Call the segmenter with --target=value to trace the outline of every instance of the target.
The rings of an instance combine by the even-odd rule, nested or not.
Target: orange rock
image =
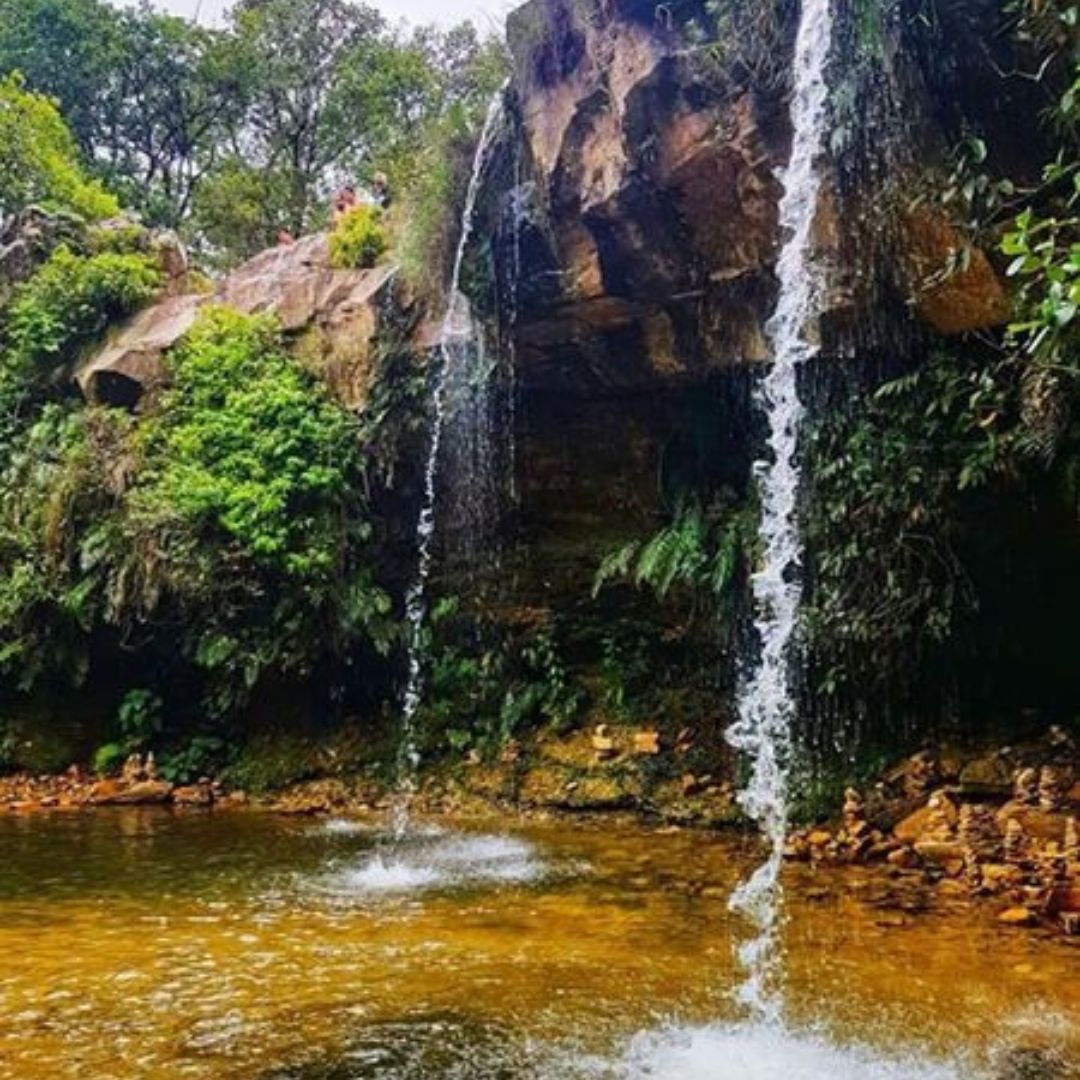
[[[1053,841],[1060,844],[1065,840],[1066,817],[1062,814],[1016,803],[1010,801],[997,814],[998,825],[1004,830],[1009,821],[1016,821],[1022,828],[1026,835],[1046,841]]]
[[[991,888],[1003,889],[1022,884],[1024,875],[1018,867],[999,863],[979,863],[979,870],[983,884]]]
[[[1008,321],[1011,311],[1008,294],[985,253],[973,245],[942,215],[932,213],[925,205],[907,214],[903,224],[903,265],[919,316],[938,333],[952,335],[998,326]]]
[[[826,830],[814,830],[809,834],[808,839],[809,844],[813,847],[823,847],[831,843],[833,838],[831,833]]]
[[[1038,922],[1036,914],[1026,907],[1012,907],[998,914],[998,921],[1007,925],[1019,927],[1028,927],[1033,926]]]
[[[90,788],[87,799],[93,804],[107,804],[124,790],[123,786],[117,779],[106,779],[95,782]]]
[[[659,733],[653,729],[645,729],[634,733],[633,742],[635,753],[643,755],[655,755],[660,752]]]
[[[599,761],[613,757],[617,753],[615,739],[611,736],[609,726],[602,724],[596,727],[591,738],[591,744]]]
[[[914,845],[914,849],[921,858],[932,864],[948,866],[958,861],[963,864],[963,846],[957,842],[947,841],[928,840],[918,842]]]
[[[126,787],[117,783],[110,794],[96,796],[94,802],[103,805],[145,805],[160,804],[169,801],[174,787],[166,781],[143,781]]]
[[[172,799],[175,804],[182,806],[201,807],[210,806],[214,800],[212,789],[206,784],[177,787],[172,793]]]
[[[897,839],[910,844],[922,839],[938,818],[942,818],[955,826],[958,819],[958,812],[952,801],[939,793],[933,806],[928,803],[912,812],[895,826],[893,832]]]
[[[914,850],[911,847],[905,846],[889,852],[886,856],[886,860],[890,865],[906,869],[917,865],[919,860]]]
[[[968,896],[969,890],[965,884],[956,880],[946,878],[937,883],[937,893],[942,896],[953,897],[964,897]]]

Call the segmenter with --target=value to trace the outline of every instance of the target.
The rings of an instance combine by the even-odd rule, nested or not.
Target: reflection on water
[[[1065,939],[995,927],[992,913],[937,907],[921,915],[918,894],[894,895],[873,879],[790,870],[791,905],[783,939],[788,975],[789,1037],[739,1026],[728,996],[734,983],[726,896],[753,857],[730,840],[689,833],[669,834],[606,822],[429,831],[392,850],[374,824],[347,825],[258,816],[133,810],[0,820],[0,1077],[40,1080],[176,1077],[222,1080],[620,1080],[941,1078],[981,1076],[997,1046],[1028,1042],[1033,1024],[1065,1051],[1076,1049],[1080,952]]]

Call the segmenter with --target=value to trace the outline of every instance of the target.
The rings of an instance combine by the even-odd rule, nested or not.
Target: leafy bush
[[[39,203],[46,208],[72,211],[93,222],[119,214],[119,204],[98,182],[89,180],[84,176],[78,163],[75,143],[55,104],[47,97],[26,91],[18,74],[0,78],[0,221],[31,203]]]
[[[510,739],[530,727],[547,725],[561,731],[574,721],[584,702],[583,692],[572,680],[553,627],[546,625],[530,627],[517,633],[462,612],[458,599],[450,596],[435,604],[426,638],[431,667],[422,716],[427,736],[436,751],[473,749],[489,757],[496,755]]]
[[[375,206],[357,205],[340,216],[331,231],[329,241],[332,266],[339,269],[372,268],[387,248],[387,239],[381,224],[381,211]]]
[[[365,519],[357,422],[284,349],[273,321],[212,307],[167,361],[173,384],[151,408],[138,434],[139,472],[127,500],[127,529],[137,548],[155,552],[154,566],[138,571],[139,586],[124,600],[145,618],[163,602],[180,607],[182,648],[195,664],[221,679],[216,706],[227,712],[255,685],[264,671],[307,673],[318,656],[354,647],[364,639],[384,654],[394,638],[389,599],[374,583],[371,567],[361,556],[372,529]]]
[[[217,774],[230,755],[231,745],[221,736],[202,733],[191,738],[178,748],[167,750],[158,757],[159,772],[168,781],[181,784],[192,783],[204,777]]]
[[[110,530],[116,500],[95,447],[124,440],[129,425],[127,416],[94,410],[79,412],[51,403],[12,443],[0,475],[0,670],[22,689],[29,689],[45,677],[81,684],[89,666],[89,635],[102,616],[104,576],[100,551]]]
[[[93,766],[97,773],[106,774],[112,772],[132,754],[146,751],[163,731],[163,704],[159,696],[146,689],[133,689],[126,693],[118,709],[115,721],[115,737],[95,752]]]
[[[61,245],[29,281],[19,287],[5,312],[0,339],[0,436],[10,427],[18,409],[61,365],[75,359],[80,349],[97,339],[110,323],[132,312],[150,300],[161,286],[162,276],[152,256],[107,252],[84,257]]]
[[[805,525],[812,581],[803,616],[822,674],[818,690],[831,693],[853,680],[880,683],[915,668],[931,647],[950,640],[962,620],[973,613],[976,600],[959,551],[971,494],[1006,472],[1010,422],[1006,388],[987,367],[940,354],[918,372],[881,385],[873,395],[871,407],[853,416],[838,412],[824,421],[808,438],[811,483]]]
[[[202,673],[207,709],[217,720],[233,714],[266,671],[304,677],[325,657],[360,659],[366,650],[385,655],[396,635],[390,600],[375,582],[368,547],[363,465],[356,420],[285,352],[273,322],[212,308],[168,361],[173,385],[147,404],[140,419],[113,409],[44,407],[38,419],[12,440],[12,453],[0,477],[0,667],[27,689],[46,674],[80,682],[88,672],[90,643],[103,632]]]

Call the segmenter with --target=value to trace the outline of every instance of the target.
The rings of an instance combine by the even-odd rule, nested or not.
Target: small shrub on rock
[[[388,246],[384,229],[381,224],[381,212],[377,207],[360,205],[350,209],[339,218],[330,235],[330,252],[332,265],[338,269],[372,268]]]

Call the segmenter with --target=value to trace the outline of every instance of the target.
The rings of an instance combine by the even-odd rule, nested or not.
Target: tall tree
[[[41,203],[48,208],[74,211],[93,221],[119,212],[118,203],[99,184],[87,179],[80,168],[75,143],[54,103],[48,98],[26,91],[21,76],[14,75],[0,79],[0,223],[29,203]]]
[[[379,52],[385,31],[384,19],[372,8],[342,0],[241,0],[232,13],[238,56],[250,81],[251,95],[241,152],[272,167],[285,170],[290,190],[287,225],[298,232],[309,225],[327,171],[354,149],[366,126],[354,75],[367,58]]]
[[[188,216],[198,184],[225,152],[242,126],[247,104],[247,83],[231,40],[218,32],[202,29],[180,18],[156,13],[145,0],[139,9],[124,14],[120,21],[118,56],[110,91],[102,108],[104,129],[95,148],[97,158],[108,161],[108,180],[152,221],[175,225]]]
[[[92,157],[105,138],[105,104],[108,100],[121,49],[120,12],[99,0],[0,0],[0,73],[22,72],[30,89],[56,98],[84,156]]]

